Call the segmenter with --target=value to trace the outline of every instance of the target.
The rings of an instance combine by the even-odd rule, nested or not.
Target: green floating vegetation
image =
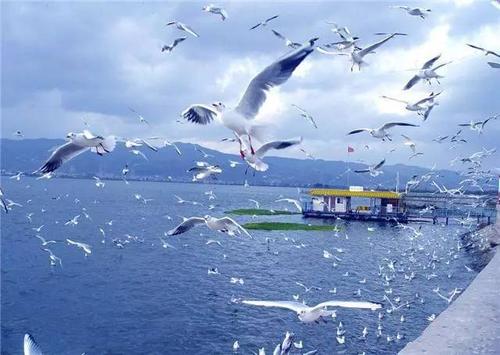
[[[313,225],[298,223],[272,222],[259,222],[257,223],[247,223],[242,226],[245,228],[251,230],[264,230],[268,231],[285,230],[290,230],[313,231],[337,231],[339,230],[337,226],[329,225]]]
[[[282,210],[278,210],[258,209],[237,209],[233,210],[224,212],[227,214],[240,215],[248,215],[252,216],[255,215],[259,216],[266,215],[296,215],[301,213],[299,212],[294,212]]]

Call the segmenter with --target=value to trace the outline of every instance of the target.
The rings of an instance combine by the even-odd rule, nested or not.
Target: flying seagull
[[[407,101],[386,96],[380,96],[383,98],[394,101],[406,104],[405,109],[411,111],[417,112],[418,115],[422,116],[424,121],[427,119],[433,107],[439,104],[434,99],[442,93],[440,92],[436,94],[432,93],[426,97],[416,102],[411,103]]]
[[[390,6],[393,8],[401,9],[405,11],[410,15],[414,16],[418,16],[422,18],[423,19],[425,19],[429,12],[430,14],[431,10],[432,9],[414,8],[407,6]]]
[[[384,140],[387,139],[390,141],[392,140],[387,130],[393,127],[398,126],[418,127],[418,125],[410,124],[411,123],[397,122],[393,122],[391,123],[387,123],[382,126],[378,128],[372,129],[374,128],[362,128],[354,130],[348,133],[348,135],[356,134],[359,133],[367,131],[372,137]]]
[[[96,136],[87,130],[84,130],[83,133],[77,133],[69,132],[66,138],[70,141],[56,149],[42,167],[35,171],[35,173],[39,172],[43,174],[47,174],[53,172],[65,163],[82,153],[90,149],[93,152],[99,155],[103,155],[112,152],[114,149],[116,144],[116,140],[114,136],[103,137],[101,136]]]
[[[297,208],[299,212],[302,212],[302,208],[301,204],[298,200],[289,198],[284,198],[274,201],[277,202],[286,202],[294,204],[296,208]]]
[[[183,36],[185,37],[180,37],[175,39],[171,45],[165,45],[161,48],[161,52],[168,51],[168,52],[172,52],[173,49],[180,43],[187,39],[187,37]]]
[[[332,55],[346,55],[350,57],[352,63],[351,68],[351,73],[356,65],[360,71],[362,66],[368,65],[368,63],[364,61],[364,57],[369,54],[375,52],[373,51],[391,39],[396,36],[407,36],[403,33],[392,33],[385,38],[363,49],[359,48],[355,48],[351,53],[333,52],[327,51],[320,47],[319,46],[317,50],[322,53]]]
[[[195,37],[199,37],[199,35],[191,28],[187,25],[181,22],[177,21],[171,21],[166,24],[166,26],[175,25],[176,28],[180,30],[184,31],[190,34]]]
[[[316,123],[313,117],[305,110],[294,104],[290,105],[295,108],[300,112],[300,116],[307,120],[308,121],[315,127],[313,128],[318,128]]]
[[[67,244],[69,245],[73,245],[83,250],[86,257],[92,253],[91,246],[85,243],[74,241],[70,239],[66,239]]]
[[[439,55],[431,59],[424,63],[424,64],[417,74],[412,77],[408,83],[404,86],[403,90],[407,90],[411,88],[421,80],[426,80],[430,85],[431,79],[435,79],[439,83],[438,79],[444,77],[439,75],[435,71],[440,68],[446,65],[451,63],[452,61],[441,64],[437,66],[433,67],[434,63],[441,57],[441,53]]]
[[[275,15],[257,24],[250,28],[250,30],[252,30],[261,26],[265,27],[269,22],[279,17],[279,15]]]
[[[497,116],[492,116],[482,121],[471,121],[468,123],[460,124],[457,126],[465,127],[469,127],[472,131],[476,131],[480,134],[481,134],[486,124],[491,120],[496,120],[500,115],[495,115]]]
[[[379,170],[385,163],[385,159],[383,160],[377,164],[369,166],[367,169],[364,169],[356,170],[353,172],[358,173],[368,173],[371,175],[369,176],[375,177],[383,173],[383,172]]]
[[[0,187],[0,203],[3,210],[7,213],[9,212],[6,201],[4,199],[4,193],[2,189]]]
[[[405,140],[405,142],[403,144],[407,146],[411,149],[414,154],[416,153],[416,145],[414,141],[409,137],[403,134],[401,135]]]
[[[248,165],[257,171],[263,172],[268,170],[269,165],[262,160],[266,154],[272,149],[279,150],[285,149],[302,143],[302,138],[299,139],[291,140],[274,141],[267,143],[263,145],[253,153],[246,146],[240,139],[240,145],[242,145],[241,152],[242,157]]]
[[[239,224],[230,217],[217,218],[207,215],[203,217],[192,217],[185,220],[180,224],[173,229],[167,232],[167,235],[171,236],[174,235],[178,235],[186,232],[194,227],[198,225],[205,224],[209,229],[220,232],[225,233],[231,236],[243,233],[251,238],[251,235]]]
[[[192,181],[194,181],[192,182],[203,180],[212,176],[212,175],[216,175],[222,173],[222,169],[217,165],[212,165],[206,162],[197,162],[195,166],[189,169],[188,172],[194,173]]]
[[[253,124],[253,120],[266,100],[267,93],[272,87],[280,85],[286,82],[291,76],[297,67],[313,50],[314,43],[318,38],[313,38],[301,47],[287,54],[270,65],[253,78],[236,108],[223,113],[225,105],[219,102],[212,104],[212,108],[206,105],[196,104],[189,107],[184,111],[181,114],[187,121],[202,125],[210,123],[218,116],[221,120],[223,125],[231,130],[240,137],[247,136],[249,140],[250,148],[253,152],[251,137],[257,134],[259,126]]]
[[[34,339],[30,334],[26,333],[24,336],[24,340],[23,345],[24,355],[41,355],[43,354],[40,347]]]
[[[356,36],[353,36],[347,27],[341,27],[336,24],[331,22],[326,22],[334,26],[331,30],[335,33],[340,37],[341,41],[333,42],[322,46],[328,48],[335,48],[338,50],[344,50],[348,49],[352,47],[359,49],[355,43],[360,39]]]
[[[141,123],[144,123],[148,125],[148,126],[150,125],[148,121],[141,115],[135,110],[130,107],[129,106],[129,110],[137,115],[138,118]],[[163,52],[163,49],[162,50]]]
[[[225,9],[222,8],[214,5],[212,4],[211,4],[204,6],[202,9],[203,11],[222,16],[221,17],[222,22],[228,18],[228,15]]]
[[[280,33],[273,29],[271,29],[272,32],[275,36],[284,41],[286,46],[291,48],[294,49],[299,48],[301,45],[301,43],[294,42],[290,40],[286,37]]]
[[[335,311],[328,310],[328,307],[357,308],[355,309],[369,309],[373,311],[381,308],[381,305],[377,303],[367,302],[345,301],[329,301],[323,302],[313,307],[310,307],[302,303],[291,301],[262,301],[242,300],[243,304],[266,307],[274,307],[287,309],[296,312],[299,320],[305,323],[316,322],[321,318],[331,316]]]
[[[468,44],[468,42],[466,45],[477,50],[481,51],[485,53],[485,56],[490,55],[490,54],[499,58],[500,58],[500,54],[497,53],[491,50],[486,49],[482,47],[477,46],[472,44]]]

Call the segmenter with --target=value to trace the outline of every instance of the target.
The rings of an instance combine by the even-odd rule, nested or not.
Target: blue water
[[[459,236],[465,231],[461,227],[424,225],[420,237],[412,239],[412,231],[395,228],[388,224],[311,220],[306,223],[337,223],[341,232],[274,232],[252,231],[253,238],[224,236],[200,226],[181,236],[169,237],[168,242],[176,248],[163,249],[159,238],[181,220],[181,216],[206,215],[222,216],[226,210],[254,207],[248,198],[259,200],[263,208],[283,209],[292,205],[274,203],[279,196],[297,198],[297,189],[187,184],[108,181],[102,190],[89,180],[53,179],[45,182],[24,177],[20,182],[2,178],[2,187],[7,197],[23,205],[1,215],[1,336],[2,354],[21,354],[23,333],[31,332],[46,354],[231,354],[233,341],[239,340],[241,354],[251,354],[263,346],[269,354],[288,330],[304,343],[303,352],[319,348],[321,354],[342,353],[393,354],[419,335],[429,323],[428,316],[442,312],[448,305],[431,290],[439,286],[443,295],[455,288],[466,288],[485,262],[476,242],[462,249],[456,246],[470,243]],[[291,300],[298,292],[309,305],[332,299],[377,301],[385,304],[380,321],[378,312],[344,309],[337,310],[337,318],[321,324],[301,324],[292,311],[254,307],[232,302],[231,299]],[[32,228],[45,225],[39,234],[48,239],[72,239],[92,245],[92,254],[85,258],[82,251],[64,242],[48,246],[62,261],[63,267],[52,267]],[[239,222],[269,220],[301,222],[302,216],[260,217],[256,219],[235,216]],[[411,305],[388,314],[389,304],[383,299],[384,293],[394,301],[400,296],[400,304],[409,301]],[[334,337],[339,320],[344,324],[346,342],[341,346]],[[125,233],[139,238],[119,249],[110,241],[114,238],[127,239]],[[202,202],[204,207],[176,203],[175,194],[185,199]],[[297,282],[321,287],[320,291],[304,292]],[[325,249],[341,259],[334,268],[333,260],[322,257]],[[82,215],[77,226],[65,226],[64,222],[78,214]],[[218,198],[209,202],[204,192],[212,189]],[[395,261],[395,272],[388,271],[386,259]],[[216,266],[221,275],[207,275],[207,269]],[[134,197],[135,192],[152,201],[145,204]],[[230,277],[243,278],[244,285],[230,283]],[[208,239],[217,239],[223,246],[205,244]],[[360,338],[365,325],[369,332],[366,341]],[[100,228],[106,230],[106,242],[102,243]],[[382,336],[376,337],[378,323],[382,324]],[[83,217],[82,208],[86,209],[92,220]],[[217,204],[214,209],[207,212],[208,203]],[[31,224],[26,216],[34,212]],[[272,238],[267,250],[266,237]],[[407,279],[412,271],[416,278]],[[402,339],[394,339],[398,331]],[[336,286],[337,294],[329,293]],[[469,273],[463,265],[473,268]],[[366,284],[358,282],[366,277]],[[360,288],[361,296],[354,295]]]

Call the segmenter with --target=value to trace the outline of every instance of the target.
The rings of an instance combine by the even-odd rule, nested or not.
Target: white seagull
[[[403,144],[407,146],[411,149],[414,154],[416,153],[416,144],[411,138],[407,136],[402,134],[401,136],[405,139],[405,142]]]
[[[423,19],[425,19],[429,12],[430,14],[431,10],[432,9],[414,8],[407,6],[390,6],[393,8],[401,9],[405,11],[410,15],[414,16],[418,16],[422,18]]]
[[[250,30],[252,30],[261,26],[265,27],[269,22],[279,17],[279,15],[275,15],[275,16],[270,17],[259,23],[251,27]]]
[[[286,37],[280,33],[273,29],[271,29],[272,32],[275,36],[284,41],[286,46],[291,48],[294,49],[299,48],[301,45],[301,43],[294,42],[290,40]]]
[[[329,301],[323,302],[313,307],[310,307],[302,303],[291,301],[262,301],[242,300],[243,304],[266,307],[274,307],[287,309],[296,312],[299,320],[305,323],[316,322],[321,318],[330,316],[336,311],[328,310],[329,307],[355,308],[360,309],[369,309],[373,311],[381,308],[381,305],[377,303],[367,302],[345,301]]]
[[[407,36],[403,33],[393,33],[381,40],[363,49],[359,48],[355,48],[351,53],[333,52],[327,51],[320,47],[318,47],[318,51],[324,54],[335,55],[345,55],[349,56],[352,62],[351,69],[351,73],[356,65],[360,71],[362,66],[368,65],[368,63],[364,61],[364,57],[370,53],[374,53],[375,49],[376,49],[391,39],[396,36]]]
[[[69,132],[66,138],[70,141],[56,149],[42,167],[34,172],[39,172],[45,175],[54,171],[66,162],[72,159],[82,153],[90,149],[93,152],[99,155],[103,155],[114,150],[116,144],[116,140],[114,136],[103,137],[101,136],[96,136],[87,130],[84,130],[83,133],[77,133]]]
[[[37,238],[42,242],[42,246],[46,246],[50,244],[57,243],[57,241],[53,240],[46,240],[46,239],[39,235],[35,235],[36,239]]]
[[[213,5],[214,4],[208,4],[210,5],[205,5],[202,9],[203,11],[215,14],[221,16],[221,20],[223,21],[227,19],[228,17],[226,10],[221,7]]]
[[[298,200],[289,198],[284,198],[274,201],[277,202],[286,202],[294,204],[296,208],[297,208],[299,212],[302,212],[302,208],[301,204]]]
[[[148,121],[140,114],[135,110],[130,107],[129,106],[129,110],[134,113],[135,113],[141,124],[142,123],[147,124],[148,126],[150,125]]]
[[[172,52],[173,49],[180,43],[187,39],[187,37],[183,36],[185,37],[180,37],[175,39],[172,44],[169,45],[165,45],[161,48],[161,52],[167,51],[168,52]]]
[[[485,56],[490,55],[496,56],[496,57],[500,58],[500,54],[497,53],[491,50],[489,50],[485,48],[471,44],[469,44],[467,43],[466,45],[474,49],[481,51],[485,53]]]
[[[367,131],[372,137],[384,140],[387,139],[390,141],[392,140],[387,130],[396,126],[414,127],[418,127],[418,125],[410,124],[411,123],[397,122],[393,122],[389,123],[386,123],[382,126],[378,128],[362,128],[351,131],[347,134],[350,135],[355,134]]]
[[[427,83],[431,84],[431,79],[435,79],[439,84],[439,78],[443,78],[443,76],[437,75],[436,70],[446,65],[451,63],[452,61],[441,64],[437,66],[433,67],[434,63],[441,57],[441,53],[439,55],[425,62],[417,74],[412,77],[408,83],[404,86],[403,90],[407,90],[411,88],[421,80],[425,80]]]
[[[212,165],[206,162],[197,162],[195,167],[189,168],[188,172],[194,173],[192,181],[200,181],[205,179],[222,173],[222,169],[218,166],[216,165]]]
[[[80,215],[78,215],[74,217],[66,222],[65,221],[65,225],[72,225],[74,226],[78,224],[79,223],[78,219],[80,218]]]
[[[416,102],[411,103],[407,101],[386,96],[380,96],[383,98],[397,102],[406,104],[405,109],[409,111],[417,112],[417,114],[423,117],[423,122],[427,119],[433,107],[440,104],[434,99],[442,93],[440,92],[436,94],[432,93],[426,97]]]
[[[242,156],[248,165],[257,171],[261,172],[268,171],[269,165],[262,160],[266,154],[272,149],[279,150],[285,149],[302,143],[302,138],[297,139],[277,141],[273,141],[263,145],[253,153],[250,148],[249,150],[244,143],[240,139],[241,151]]]
[[[166,26],[175,25],[176,28],[180,30],[184,31],[190,34],[195,37],[199,37],[199,35],[187,25],[181,22],[177,21],[171,21],[166,24]]]
[[[66,241],[68,244],[69,245],[73,245],[83,250],[86,257],[92,253],[91,246],[88,244],[71,240],[72,239],[66,239]]]
[[[225,233],[232,236],[243,233],[249,237],[251,236],[242,226],[235,221],[229,217],[217,218],[207,215],[203,217],[192,217],[185,220],[180,224],[173,229],[167,232],[167,235],[171,236],[174,235],[178,235],[186,232],[196,226],[204,224],[210,229],[216,231],[220,232]]]
[[[313,117],[305,110],[298,106],[294,104],[290,105],[295,108],[300,112],[300,116],[302,117],[311,123],[314,127],[314,128],[318,128],[316,123]]]
[[[224,112],[225,105],[219,102],[212,104],[212,107],[206,105],[198,104],[193,105],[184,110],[181,114],[187,121],[202,125],[210,124],[217,117],[219,117],[223,125],[234,132],[238,137],[247,136],[249,141],[250,147],[253,153],[251,137],[257,134],[258,125],[253,124],[253,120],[266,100],[267,93],[272,87],[280,85],[286,82],[291,76],[297,67],[313,50],[314,43],[318,38],[313,38],[301,47],[287,54],[270,65],[253,78],[235,109]]]
[[[368,173],[371,175],[369,176],[375,177],[383,173],[383,172],[379,170],[385,163],[385,159],[383,160],[377,164],[369,166],[367,169],[354,170],[355,173]]]

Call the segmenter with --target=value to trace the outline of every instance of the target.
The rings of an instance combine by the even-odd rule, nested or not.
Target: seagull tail
[[[108,136],[103,139],[103,140],[98,146],[91,148],[91,151],[101,155],[103,154],[112,152],[115,148],[116,144],[116,137],[114,136]]]

